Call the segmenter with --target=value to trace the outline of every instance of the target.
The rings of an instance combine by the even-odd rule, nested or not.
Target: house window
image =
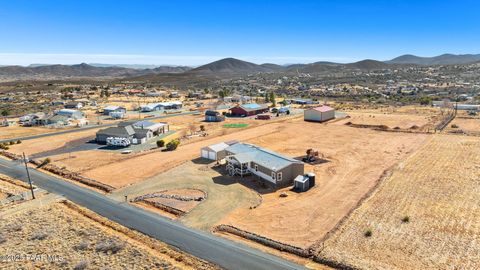
[[[255,171],[258,172],[258,165],[255,164],[254,167]]]
[[[276,178],[276,173],[274,172],[272,172],[271,176],[274,181]]]
[[[277,174],[277,180],[280,181],[282,180],[282,173],[280,172],[278,173]]]

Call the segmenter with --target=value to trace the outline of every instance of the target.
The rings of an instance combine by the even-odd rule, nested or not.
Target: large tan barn
[[[335,117],[335,111],[333,108],[324,105],[319,107],[308,109],[304,111],[304,120],[306,121],[321,122],[336,118]]]

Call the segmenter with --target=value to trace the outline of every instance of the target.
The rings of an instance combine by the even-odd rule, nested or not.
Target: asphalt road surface
[[[186,227],[181,224],[129,204],[113,200],[97,192],[79,186],[30,168],[31,177],[35,185],[52,193],[58,194],[109,219],[129,228],[139,231],[186,252],[227,269],[240,269],[245,270],[268,269],[278,270],[287,269],[306,269],[306,268],[283,259],[244,245],[200,231]],[[0,158],[0,172],[14,178],[27,181],[25,169],[20,161],[11,161]]]
[[[22,140],[28,140],[46,137],[58,135],[63,134],[73,133],[87,130],[91,129],[108,127],[117,125],[118,123],[119,122],[115,123],[98,125],[90,125],[78,128],[70,129],[62,131],[41,134],[29,136],[20,137],[0,140],[0,143],[12,141]],[[187,111],[189,112],[185,112],[176,114],[170,114],[159,116],[141,119],[144,120],[151,120],[167,118],[176,116],[193,114],[197,112],[198,111]]]

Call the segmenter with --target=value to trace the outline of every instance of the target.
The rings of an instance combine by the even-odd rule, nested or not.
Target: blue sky
[[[0,64],[60,63],[69,64],[84,62],[127,64],[163,64],[198,65],[225,57],[234,57],[258,63],[269,62],[281,64],[303,62],[326,61],[349,62],[368,58],[384,60],[408,53],[424,56],[431,56],[444,53],[480,53],[480,1],[446,1],[414,0],[327,1],[300,0],[292,1],[273,0],[215,1],[204,0],[192,1],[183,0],[173,1],[114,1],[64,0],[52,1],[0,0]]]

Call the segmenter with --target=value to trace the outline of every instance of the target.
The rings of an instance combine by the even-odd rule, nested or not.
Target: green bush
[[[158,145],[156,146],[160,148],[165,146],[165,141],[163,140],[159,140],[155,143]]]
[[[166,144],[166,147],[168,151],[175,151],[173,150],[177,149],[178,145],[180,144],[180,140],[179,139],[175,139]]]

